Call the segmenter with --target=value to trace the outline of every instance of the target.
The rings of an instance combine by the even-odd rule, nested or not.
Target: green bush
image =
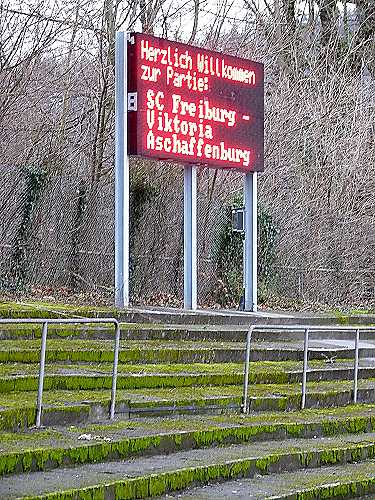
[[[23,167],[23,171],[25,178],[25,190],[21,221],[18,228],[14,244],[14,248],[11,259],[11,263],[9,271],[4,275],[0,277],[0,289],[6,291],[17,292],[25,289],[29,267],[29,250],[30,244],[33,234],[35,213],[42,195],[47,179],[47,171],[42,167],[32,165]]]
[[[243,235],[237,232],[233,232],[231,219],[232,209],[243,206],[243,200],[242,196],[236,196],[231,204],[227,205],[224,209],[224,218],[225,222],[218,236],[214,251],[214,259],[217,271],[217,284],[213,292],[213,299],[223,307],[235,307],[239,305],[243,292]],[[259,302],[265,301],[274,282],[274,272],[273,268],[275,260],[276,244],[278,231],[270,213],[265,207],[258,205],[258,296]]]

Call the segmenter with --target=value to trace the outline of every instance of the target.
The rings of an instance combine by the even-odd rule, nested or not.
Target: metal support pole
[[[120,345],[120,336],[121,332],[119,323],[115,323],[115,341],[114,356],[114,360],[112,376],[111,402],[110,403],[110,414],[109,416],[110,420],[113,420],[115,415],[116,393],[117,380],[118,366],[119,353]]]
[[[196,215],[197,193],[197,184],[196,167],[191,165],[185,165],[184,168],[184,309],[196,310],[197,306],[197,226]]]
[[[245,228],[245,259],[244,263],[245,287],[245,300],[244,307],[245,311],[257,311],[257,173],[248,172],[245,176],[244,190],[245,192],[245,218],[244,222]]]
[[[305,409],[306,399],[306,390],[307,382],[308,360],[308,353],[309,333],[309,328],[305,329],[304,344],[304,356],[303,367],[302,388],[302,392],[301,409]]]
[[[358,329],[356,330],[355,347],[355,353],[354,374],[354,379],[353,398],[353,402],[357,404],[358,386],[358,379],[359,359],[359,348],[360,334],[360,330]]]
[[[252,333],[254,328],[255,327],[251,326],[247,333],[246,346],[245,364],[244,369],[244,378],[243,399],[242,413],[247,414],[248,412],[248,390],[249,374],[250,352],[251,341]]]
[[[128,107],[127,76],[127,33],[119,31],[116,35],[115,68],[115,77],[116,81],[115,90],[115,306],[119,308],[127,307],[129,304],[129,167],[127,137],[127,111]]]
[[[46,346],[48,327],[48,323],[44,321],[42,329],[41,347],[40,360],[39,372],[38,389],[37,400],[36,417],[36,427],[40,428],[41,424],[42,406],[43,391],[45,368],[45,364]]]

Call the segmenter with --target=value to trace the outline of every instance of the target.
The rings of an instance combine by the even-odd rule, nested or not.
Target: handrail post
[[[45,369],[46,343],[47,339],[48,325],[48,321],[44,321],[42,329],[41,347],[40,360],[39,372],[38,389],[37,400],[36,417],[36,427],[41,427],[42,404],[43,392]]]
[[[113,421],[115,414],[116,392],[117,383],[118,363],[119,356],[120,340],[120,336],[121,332],[119,323],[116,320],[115,327],[115,339],[114,360],[112,378],[112,384],[111,395],[110,408],[109,419]]]
[[[359,359],[359,348],[360,334],[360,330],[358,329],[356,330],[355,345],[355,352],[354,373],[354,379],[353,398],[353,402],[357,404],[358,386],[358,379]]]
[[[251,326],[247,332],[246,347],[245,363],[244,370],[244,377],[243,398],[242,413],[247,414],[248,412],[248,391],[249,373],[250,353],[250,349],[252,333],[254,329],[254,326]]]
[[[309,329],[307,328],[305,329],[304,344],[304,357],[303,366],[302,387],[302,392],[301,407],[302,411],[305,407],[306,403],[306,390],[307,382],[308,360],[308,353],[309,333]]]

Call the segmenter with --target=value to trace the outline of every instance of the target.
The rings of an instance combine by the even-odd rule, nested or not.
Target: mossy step
[[[184,340],[188,339],[192,341],[198,340],[214,340],[216,336],[218,341],[226,340],[245,341],[248,327],[234,325],[230,326],[219,326],[168,324],[142,323],[140,322],[121,322],[120,327],[123,338],[129,340],[141,340],[145,339],[160,340]],[[98,339],[107,339],[113,336],[113,326],[107,323],[65,324],[60,324],[50,324],[48,329],[51,335],[64,337],[69,336],[86,338],[91,336]],[[16,338],[24,336],[27,338],[41,338],[42,324],[14,323],[0,323],[0,336],[11,339],[13,334]],[[275,330],[264,332],[254,332],[254,339],[263,339],[265,333],[267,339],[280,339],[277,335],[279,332]],[[303,332],[298,332],[288,331],[282,336],[282,340],[303,338]]]
[[[194,345],[186,342],[179,345],[172,345],[148,342],[134,342],[121,342],[119,357],[119,361],[123,363],[145,364],[150,363],[204,363],[243,362],[245,357],[245,347],[233,344],[217,345],[209,344],[205,345],[201,343]],[[52,344],[53,340],[49,340],[47,345],[46,358],[47,362],[69,361],[102,363],[113,361],[113,342],[108,342],[103,345],[104,340],[97,343],[90,341],[76,341],[74,346],[66,342],[56,347]],[[38,363],[40,356],[40,346],[34,349],[23,349],[3,344],[9,341],[3,341],[0,349],[0,362],[11,362]],[[263,349],[257,349],[252,356],[252,360],[268,358],[289,359],[289,351],[283,356],[274,352],[267,352]],[[292,358],[299,357],[293,351]],[[337,356],[337,353],[327,355]],[[318,357],[323,360],[323,355]]]
[[[117,378],[117,389],[168,388],[206,386],[210,386],[237,385],[242,383],[243,379],[243,374],[188,374],[179,373],[165,375],[159,374],[131,374],[124,376],[120,374]],[[91,390],[110,389],[112,384],[112,376],[90,375],[81,370],[78,367],[74,369],[75,374],[55,375],[46,375],[44,379],[44,390]],[[0,377],[0,393],[10,393],[20,391],[36,391],[38,387],[38,376],[28,376]]]
[[[160,373],[166,374],[183,373],[239,373],[244,371],[244,363],[161,363],[152,364],[150,363],[144,364],[122,363],[120,362],[118,366],[118,370],[124,373],[147,373],[151,374]],[[90,373],[106,374],[112,372],[113,362],[71,362],[46,362],[45,367],[47,373],[60,373],[64,370],[75,370]],[[250,370],[255,373],[285,373],[300,372],[303,368],[303,363],[299,361],[282,361],[278,362],[268,361],[262,361],[260,362],[251,362],[249,366]],[[23,374],[25,375],[39,373],[39,360],[38,363],[30,363],[18,362],[0,363],[0,376],[18,375]],[[315,370],[353,369],[353,361],[349,359],[337,359],[333,365],[321,360],[310,360],[308,369]],[[359,365],[360,369],[372,368],[375,367],[371,361],[361,360]]]
[[[132,322],[121,322],[121,339],[132,340],[196,341],[233,342],[240,343],[245,341],[249,325],[211,325],[167,324]],[[67,337],[81,339],[113,339],[113,325],[95,323],[82,325],[67,324],[63,325],[53,324],[49,325],[49,338],[63,338]],[[0,339],[37,339],[41,337],[42,325],[22,324],[0,324]],[[304,334],[303,330],[272,330],[255,330],[252,335],[252,340],[256,342],[269,341],[267,342],[303,341]],[[323,331],[311,331],[311,340],[327,339],[354,340],[355,330],[332,331],[328,329]],[[65,318],[80,317],[88,317],[81,314],[72,315],[70,312],[62,313],[57,310],[52,312],[52,316]],[[373,332],[364,330],[361,334],[361,340],[373,340]],[[97,318],[101,315],[94,311],[90,316]],[[281,325],[286,323],[280,319]],[[108,313],[102,317],[108,317]],[[33,315],[24,317],[35,317]]]
[[[118,371],[119,376],[118,383],[119,388],[166,387],[178,387],[196,385],[230,385],[243,383],[244,364],[227,363],[223,364],[210,363],[212,364],[193,363],[194,364],[161,364],[151,365],[119,364]],[[95,389],[111,387],[111,376],[113,367],[112,363],[83,363],[79,364],[65,363],[47,364],[45,388],[50,390],[63,389]],[[250,367],[249,380],[250,384],[280,384],[301,382],[302,376],[303,362],[251,362]],[[39,368],[38,364],[8,363],[0,365],[0,392],[36,390]],[[308,377],[310,381],[333,380],[347,380],[353,378],[353,363],[349,360],[339,360],[332,366],[320,361],[314,360],[309,363]],[[364,360],[360,365],[359,376],[362,379],[375,377],[375,366],[368,367]]]
[[[36,318],[41,318],[46,319],[51,318],[78,317],[110,317],[119,312],[119,311],[112,307],[79,306],[68,304],[64,304],[39,301],[25,300],[26,301],[14,302],[0,302],[0,317],[5,319]]]
[[[243,384],[243,374],[241,370],[230,372],[224,369],[222,373],[204,372],[191,373],[187,370],[162,373],[142,373],[142,370],[132,373],[120,369],[116,384],[118,389],[177,388],[182,387],[227,386]],[[105,375],[94,373],[84,367],[63,367],[50,370],[50,374],[45,376],[44,383],[44,390],[89,390],[110,389],[112,382],[112,375]],[[302,380],[302,372],[274,372],[261,371],[249,373],[249,384],[261,385],[294,384]],[[0,378],[0,393],[7,393],[17,391],[37,391],[38,379],[36,375],[14,375]],[[308,377],[311,382],[330,381],[336,381],[340,382],[352,379],[354,369],[340,368],[333,370],[312,370],[308,371]],[[374,369],[360,369],[359,374],[359,380],[374,380]]]
[[[146,341],[132,340],[120,341],[120,351],[119,358],[120,362],[135,363],[146,363],[165,362],[169,363],[184,362],[224,362],[231,361],[238,362],[244,360],[245,345],[232,342],[219,343],[205,342],[191,342],[185,341],[175,342],[150,340]],[[113,351],[114,347],[113,340],[85,340],[69,339],[69,341],[49,338],[47,344],[46,359],[51,362],[62,361],[107,362],[113,361]],[[34,363],[39,362],[40,352],[40,340],[2,340],[0,347],[0,362],[13,362],[20,361]]]
[[[262,500],[266,499],[279,500],[319,500],[331,498],[347,499],[352,498],[373,499],[375,491],[375,461],[369,460],[364,462],[313,469],[294,471],[255,477],[250,479],[245,478],[188,489],[184,492],[157,497],[158,500],[177,497],[182,500],[227,500],[232,497],[241,500]]]
[[[169,387],[156,389],[152,388],[128,389],[120,390],[119,394],[126,395],[130,398],[147,402],[163,400],[173,400],[179,397],[196,399],[197,395],[199,397],[239,396],[243,394],[242,379],[241,384],[235,385],[215,386]],[[74,401],[87,400],[96,400],[111,392],[108,390],[82,390],[78,389],[68,390],[48,390],[46,385],[44,393],[44,402],[52,401],[54,402],[63,401],[67,396],[69,401]],[[297,383],[293,384],[288,383],[284,384],[255,384],[249,387],[249,396],[260,397],[270,396],[279,397],[301,395],[301,385]],[[352,391],[353,381],[320,381],[320,382],[307,382],[307,394],[334,395],[343,392]],[[3,394],[0,399],[0,406],[5,406],[9,401],[13,401],[19,402],[20,398],[24,401],[32,401],[36,398],[32,390],[23,392],[11,392]],[[365,390],[370,392],[375,390],[375,379],[360,380],[358,386],[360,390]]]
[[[297,428],[301,424],[300,430],[305,437],[303,429],[308,430],[304,426],[314,426],[310,429],[316,436],[314,425],[323,426],[324,430],[322,435],[326,436],[344,433],[352,433],[365,432],[369,424],[372,429],[375,413],[375,404],[354,404],[343,407],[309,409],[285,412],[261,412],[249,414],[237,413],[207,416],[203,415],[196,415],[180,417],[176,416],[160,418],[137,418],[129,420],[118,420],[114,422],[108,421],[72,429],[87,432],[102,432],[107,436],[116,436],[124,432],[139,433],[138,428],[142,432],[156,432],[171,432],[204,430],[208,428],[223,428],[227,426],[242,427],[253,426],[258,427],[263,425],[281,427],[290,424],[293,429],[294,437],[302,437]]]
[[[128,341],[151,340],[155,341],[162,340],[174,340],[176,341],[189,339],[190,341],[201,340],[205,340],[205,335],[204,330],[194,330],[194,334],[190,340],[189,335],[184,335],[189,331],[184,327],[175,327],[171,325],[157,325],[137,323],[120,323],[121,334],[121,338]],[[79,340],[111,340],[114,336],[114,326],[107,323],[65,324],[58,324],[53,323],[48,325],[48,338],[59,339],[69,338]],[[18,323],[0,323],[0,340],[33,340],[41,338],[42,328],[42,323],[38,324]],[[223,337],[229,341],[244,341],[246,335],[246,331],[228,330],[225,335],[220,336],[219,341],[223,340]]]
[[[108,340],[114,337],[114,327],[104,323],[82,324],[76,323],[78,324],[49,324],[48,329],[48,338],[62,339],[71,338],[90,340],[91,339],[99,339]],[[41,338],[42,334],[42,324],[14,323],[9,324],[5,323],[0,323],[0,339],[13,341],[20,340],[36,340]]]
[[[60,429],[34,429],[26,433],[10,434],[0,433],[0,475],[50,469],[63,466],[117,459],[126,459],[139,455],[146,456],[212,446],[264,441],[303,438],[331,437],[351,433],[370,433],[375,431],[375,406],[364,406],[360,409],[356,406],[347,409],[345,415],[339,411],[324,412],[307,410],[284,415],[267,413],[257,416],[240,416],[200,417],[199,422],[196,418],[151,420],[143,419]],[[87,437],[88,441],[81,441],[82,436]],[[368,434],[364,438],[367,443]]]
[[[121,341],[120,362],[137,363],[152,363],[163,362],[167,363],[216,362],[243,362],[245,355],[245,343],[227,342],[206,342],[147,340],[143,341],[134,340],[130,341]],[[113,361],[113,340],[83,340],[71,339],[59,340],[53,339],[48,339],[46,357],[47,361],[66,361],[105,362]],[[251,349],[251,361],[268,361],[303,360],[303,344],[296,342],[253,342]],[[39,360],[40,341],[36,340],[2,340],[0,348],[0,362],[14,362],[19,361],[35,363]],[[330,361],[339,358],[353,359],[353,349],[342,347],[324,347],[321,342],[312,342],[310,346],[309,358],[313,359]],[[360,349],[361,358],[374,357],[375,349]]]
[[[357,463],[375,457],[375,435],[371,434],[344,435],[337,438],[307,439],[290,439],[287,443],[274,441],[183,451],[167,455],[135,458],[129,461],[123,460],[86,464],[70,468],[60,468],[53,470],[3,477],[0,483],[0,497],[5,500],[25,497],[38,498],[79,498],[78,490],[83,490],[84,498],[104,499],[114,492],[113,498],[126,499],[151,497],[170,491],[175,491],[197,483],[205,484],[213,480],[226,480],[236,477],[252,477],[258,474],[267,474],[337,464]],[[375,468],[373,472],[375,478]]]
[[[117,317],[122,321],[145,321],[145,317],[149,323],[162,323],[173,322],[177,324],[186,324],[190,325],[203,324],[208,326],[212,325],[226,325],[231,324],[242,325],[246,328],[249,322],[249,315],[243,312],[233,311],[209,311],[203,310],[191,312],[183,311],[172,308],[168,309],[158,308],[143,308],[137,307],[129,309],[117,309],[109,305],[93,306],[77,306],[76,304],[53,301],[37,300],[31,297],[24,297],[17,301],[4,300],[0,305],[0,317],[49,317],[73,315],[92,317],[102,317],[113,316]],[[269,315],[266,311],[261,315],[253,315],[252,320],[256,323],[276,324],[281,321],[287,324],[301,324],[328,325],[369,325],[374,324],[375,316],[371,310],[357,310],[350,312],[335,311],[322,315],[301,317],[283,313],[276,314],[272,311]]]
[[[220,373],[224,372],[228,373],[244,371],[244,363],[159,363],[152,364],[148,363],[144,364],[122,363],[120,362],[118,366],[119,371],[134,373]],[[255,373],[275,373],[300,372],[303,368],[303,362],[290,360],[288,361],[268,361],[250,362],[249,369]],[[75,368],[85,370],[92,372],[97,371],[100,373],[112,372],[113,362],[71,362],[62,362],[46,363],[46,369]],[[337,358],[333,363],[321,360],[310,360],[308,366],[309,370],[328,370],[333,371],[343,369],[352,369],[354,364],[353,360]],[[33,363],[13,362],[11,363],[0,363],[0,373],[6,375],[13,371],[18,371],[28,374],[34,373],[39,367],[39,363]],[[368,359],[359,360],[359,369],[370,369],[375,368],[374,360]]]
[[[246,336],[249,326],[233,326],[229,325],[223,326],[216,325],[212,326],[198,325],[169,325],[165,324],[150,328],[149,326],[145,325],[138,329],[134,328],[122,328],[122,337],[128,339],[142,339],[147,340],[151,339],[178,340],[189,340],[230,341],[243,342]],[[252,340],[255,342],[285,342],[296,341],[303,342],[304,336],[304,330],[280,330],[275,329],[259,330],[255,329],[252,334]],[[327,339],[355,340],[355,330],[331,330],[328,328],[321,331],[311,331],[310,338],[315,341]],[[361,333],[361,340],[374,340],[374,332],[363,330]],[[286,325],[281,318],[278,324]]]
[[[124,417],[135,416],[159,416],[171,414],[217,413],[230,410],[240,411],[242,403],[242,386],[231,386],[183,387],[178,388],[125,390],[118,390],[116,411],[122,413]],[[43,421],[46,426],[61,422],[83,422],[107,414],[111,391],[104,389],[99,391],[45,391],[43,397],[44,410]],[[297,384],[259,385],[251,386],[249,401],[250,411],[281,411],[299,409],[301,402],[301,387]],[[3,394],[0,400],[0,430],[23,428],[32,425],[35,420],[35,404],[36,394],[32,391]],[[338,381],[332,382],[308,383],[307,407],[331,407],[349,405],[352,400],[352,383]],[[374,381],[359,381],[358,402],[371,403],[375,401]]]

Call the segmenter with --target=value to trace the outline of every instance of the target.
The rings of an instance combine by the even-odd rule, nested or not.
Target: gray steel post
[[[197,226],[196,215],[197,193],[197,182],[196,167],[188,164],[184,166],[184,308],[190,310],[196,310],[197,306]]]
[[[45,370],[45,364],[46,346],[48,327],[48,322],[44,322],[42,329],[41,347],[40,358],[39,375],[38,386],[37,403],[36,414],[36,427],[40,427],[41,425],[42,408],[43,390]]]
[[[353,398],[353,402],[357,404],[358,386],[358,379],[359,359],[359,348],[360,334],[360,330],[358,329],[356,330],[355,345],[355,353],[354,374],[354,379]]]
[[[243,403],[242,412],[245,414],[249,413],[248,412],[248,393],[249,373],[250,353],[251,341],[252,333],[254,328],[255,327],[251,326],[247,333],[246,346],[245,364],[244,369],[244,378],[243,399]]]
[[[244,264],[245,284],[245,300],[244,307],[245,311],[257,311],[257,173],[248,172],[245,176],[244,188],[245,208],[244,220],[245,230],[245,260]]]
[[[306,404],[306,392],[307,382],[308,360],[308,355],[309,333],[309,329],[307,328],[305,329],[304,344],[304,356],[303,367],[302,388],[302,392],[301,409],[304,409]]]
[[[120,336],[121,332],[119,323],[116,323],[115,328],[115,341],[114,356],[114,360],[112,376],[112,383],[111,394],[110,411],[109,418],[113,421],[115,414],[116,394],[117,380],[118,368],[118,364],[120,344]]]
[[[119,31],[116,35],[115,66],[115,306],[119,308],[127,307],[129,303],[129,167],[127,137],[127,113],[128,105],[127,101],[128,97],[127,86],[127,33]]]

